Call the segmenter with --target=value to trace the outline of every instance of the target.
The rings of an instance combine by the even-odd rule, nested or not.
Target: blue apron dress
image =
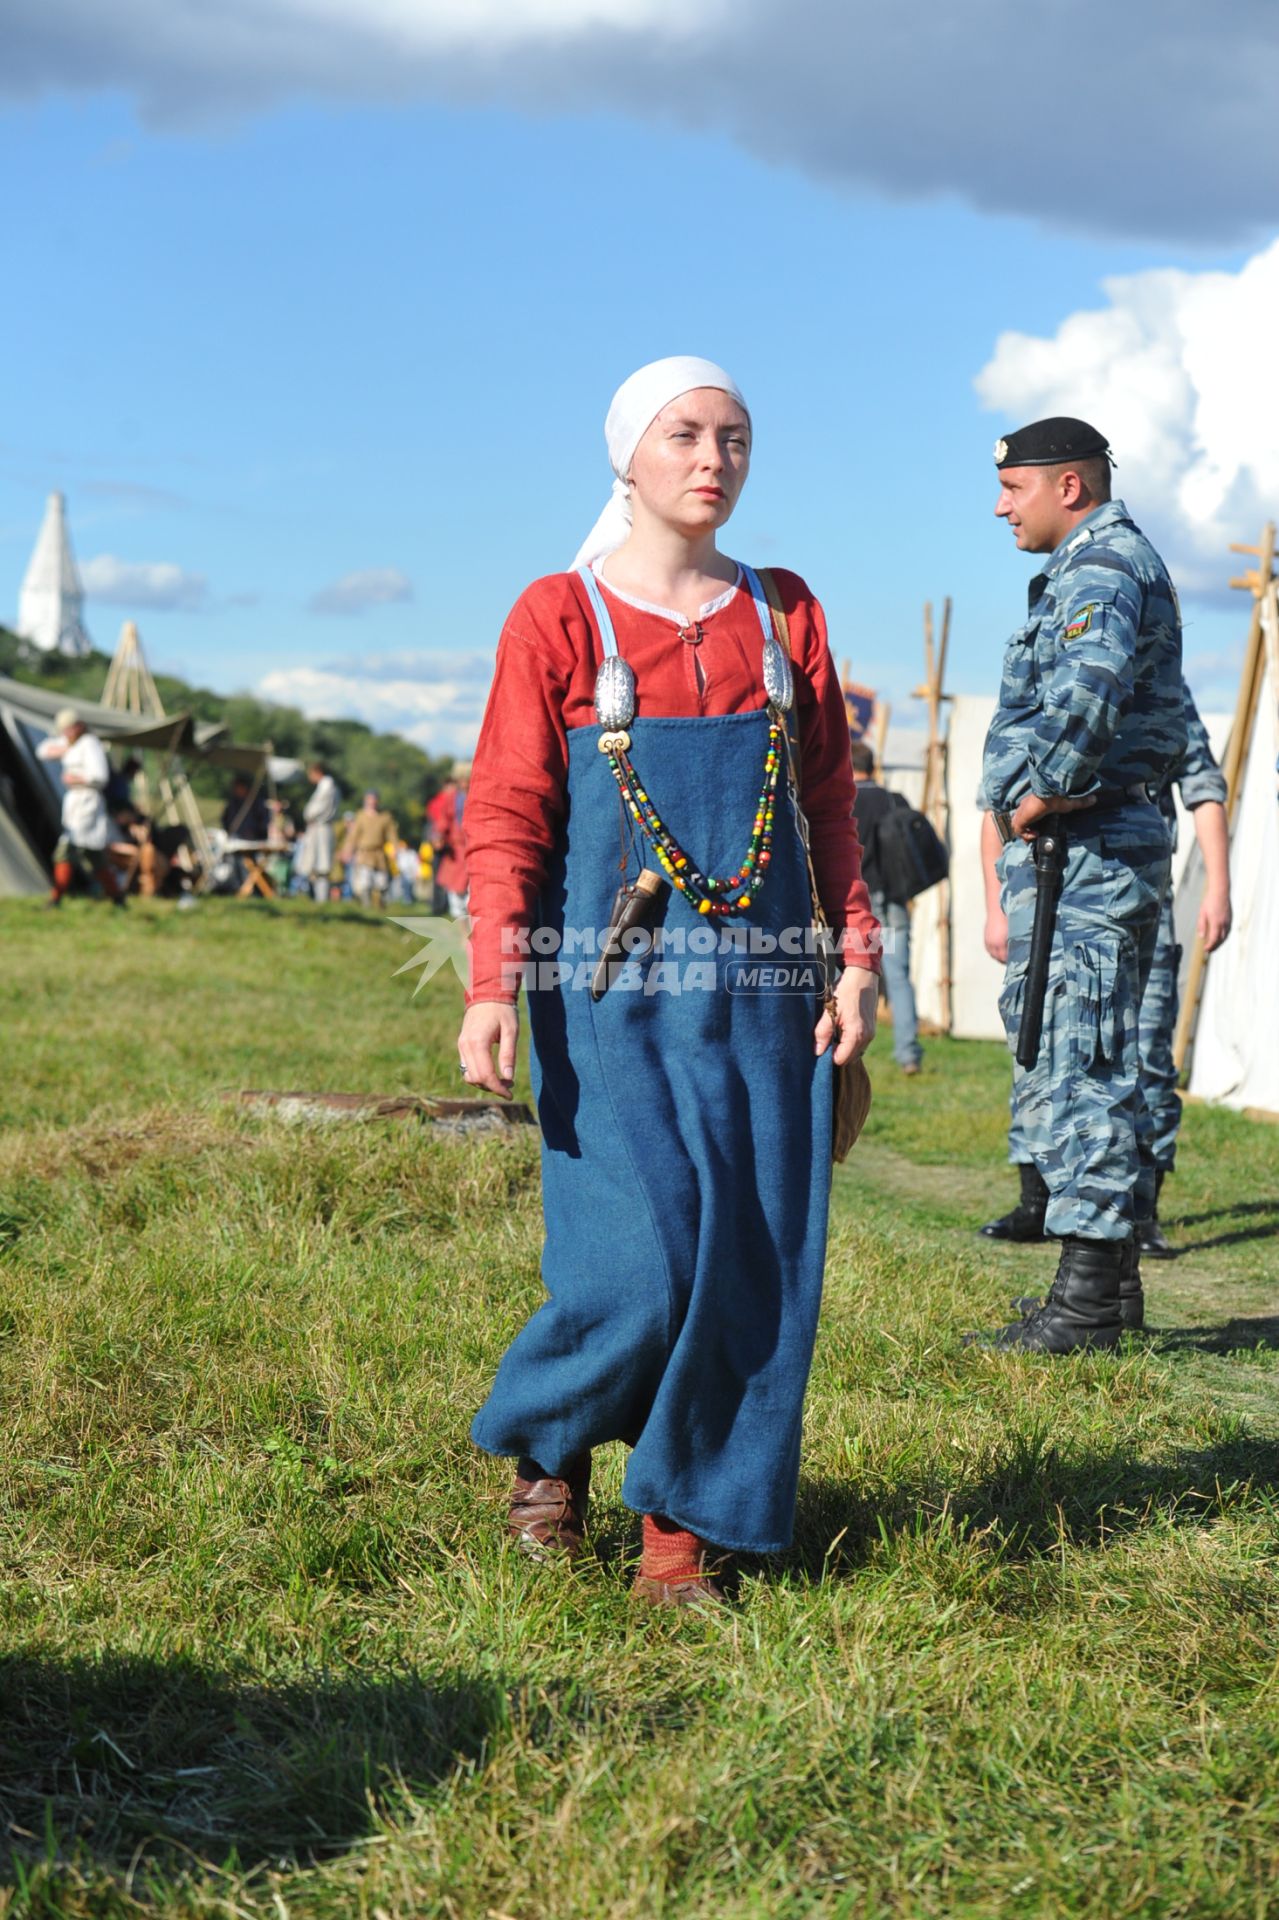
[[[666,945],[628,967],[597,1003],[587,990],[596,958],[573,947],[573,932],[607,927],[619,873],[619,796],[594,724],[570,730],[566,809],[539,903],[528,990],[533,1080],[542,1132],[545,1300],[507,1350],[471,1437],[491,1454],[531,1457],[556,1476],[585,1448],[620,1439],[632,1447],[622,1492],[633,1511],[660,1514],[722,1548],[761,1554],[785,1549],[792,1537],[804,1399],[820,1307],[831,1165],[832,1049],[817,1059],[812,1034],[822,1006],[818,970],[793,952],[812,922],[806,861],[785,780],[779,782],[769,874],[747,913],[710,921],[671,889],[662,920]],[[750,835],[768,741],[769,709],[723,716],[637,718],[630,723],[632,763],[674,833],[706,873],[735,871]],[[731,930],[754,927],[779,938],[772,957],[722,952]],[[595,580],[583,569],[607,654],[617,652],[611,621]],[[761,582],[744,568],[767,637],[772,629]]]

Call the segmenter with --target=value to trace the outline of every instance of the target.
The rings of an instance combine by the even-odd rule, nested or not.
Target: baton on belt
[[[1020,1025],[1015,1056],[1018,1065],[1027,1069],[1034,1068],[1039,1056],[1048,971],[1061,881],[1066,861],[1066,840],[1059,824],[1049,830],[1040,832],[1032,843],[1036,888],[1034,914]]]

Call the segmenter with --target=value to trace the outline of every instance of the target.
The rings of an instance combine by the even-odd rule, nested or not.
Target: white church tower
[[[66,524],[64,495],[56,491],[49,496],[45,515],[21,590],[16,632],[42,651],[80,657],[92,652],[92,644],[82,621],[83,591]]]

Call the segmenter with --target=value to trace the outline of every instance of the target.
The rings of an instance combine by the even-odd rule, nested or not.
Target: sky
[[[1279,153],[1271,104],[1279,15],[1262,0],[1018,6],[1012,0],[924,1],[894,12],[856,0],[702,0],[254,0],[47,0],[20,21],[0,6],[0,218],[9,270],[0,321],[0,619],[11,618],[48,491],[64,490],[95,643],[108,650],[132,616],[155,667],[402,731],[433,751],[465,752],[475,739],[502,617],[528,580],[566,565],[608,493],[602,422],[614,386],[644,360],[685,351],[722,361],[745,389],[756,426],[752,478],[721,544],[743,560],[795,567],[825,602],[835,655],[909,722],[918,715],[923,601],[954,597],[950,690],[994,692],[1003,638],[1019,622],[1032,563],[994,520],[993,441],[1029,418],[1064,411],[1096,419],[1116,446],[1118,491],[1164,552],[1183,595],[1188,678],[1206,710],[1231,707],[1248,605],[1228,589],[1230,540],[1252,540],[1279,503],[1279,415],[1271,347],[1279,305]]]

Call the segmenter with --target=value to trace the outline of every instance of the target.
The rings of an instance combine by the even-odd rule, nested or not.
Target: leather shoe
[[[569,1464],[564,1476],[524,1477],[516,1473],[509,1502],[508,1531],[517,1546],[535,1559],[576,1558],[583,1550],[592,1456],[587,1452]]]
[[[707,1611],[727,1604],[727,1596],[718,1581],[709,1572],[672,1581],[666,1581],[641,1574],[636,1576],[631,1592],[632,1599],[642,1604],[653,1607],[678,1607]]]

